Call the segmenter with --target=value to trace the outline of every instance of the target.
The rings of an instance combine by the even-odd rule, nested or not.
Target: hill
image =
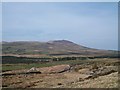
[[[116,51],[104,50],[95,49],[87,47],[80,45],[77,44],[70,41],[64,40],[57,40],[53,41],[44,42],[30,41],[25,41],[9,42],[3,42],[2,45],[2,51],[3,55],[13,54],[14,55],[54,55],[52,56],[61,55],[84,55],[82,56],[87,55],[110,55],[117,54],[117,52]]]

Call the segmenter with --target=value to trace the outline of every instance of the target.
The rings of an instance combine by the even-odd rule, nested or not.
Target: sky
[[[3,3],[2,4],[2,40],[5,41],[39,41],[60,40],[67,40],[72,41],[78,44],[93,48],[111,50],[117,50],[118,48],[118,3],[116,2],[83,2],[55,2],[41,2],[37,3],[33,2],[20,2],[13,3],[11,2],[5,2]]]

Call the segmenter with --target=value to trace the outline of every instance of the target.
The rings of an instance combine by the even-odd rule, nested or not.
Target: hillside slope
[[[43,55],[99,55],[112,54],[117,53],[113,51],[101,50],[89,48],[81,45],[76,44],[70,41],[64,40],[54,40],[56,41],[40,42],[24,41],[12,42],[8,42],[2,43],[2,52],[3,54],[7,54],[26,55],[24,54],[28,55],[30,54],[34,55],[36,54]]]

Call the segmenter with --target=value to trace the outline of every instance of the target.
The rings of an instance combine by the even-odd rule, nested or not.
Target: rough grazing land
[[[83,65],[76,65],[72,66],[67,64],[53,66],[49,67],[45,67],[39,68],[34,67],[30,69],[22,70],[15,70],[4,72],[2,73],[3,81],[2,79],[3,84],[2,87],[5,88],[41,88],[117,88],[118,80],[118,66],[113,64],[108,64],[106,63],[102,64],[98,63],[100,64],[94,64],[86,65],[88,66],[81,64]]]

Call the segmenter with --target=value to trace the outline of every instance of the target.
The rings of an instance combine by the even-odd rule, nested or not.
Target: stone
[[[40,68],[38,69],[42,72],[40,73],[49,73],[47,74],[54,73],[60,73],[65,72],[70,70],[70,65],[58,65],[49,67]]]

